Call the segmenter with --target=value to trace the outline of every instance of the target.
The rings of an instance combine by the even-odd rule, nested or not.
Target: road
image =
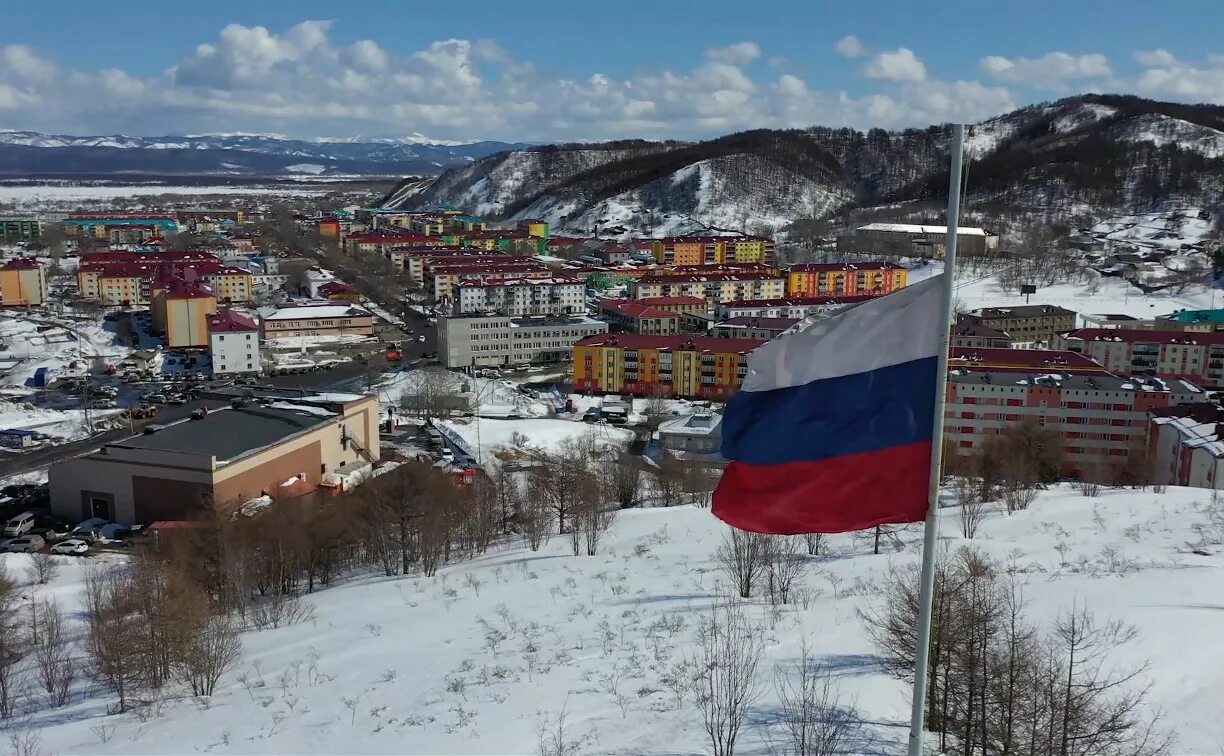
[[[265,378],[260,385],[280,388],[309,390],[362,391],[381,374],[420,363],[426,353],[437,353],[436,327],[429,325],[428,318],[410,310],[402,312],[405,324],[404,329],[377,319],[376,331],[383,341],[401,343],[405,357],[401,363],[386,363],[380,353],[370,354],[368,364],[352,362],[310,373]],[[0,478],[43,469],[57,462],[90,453],[104,445],[129,436],[133,430],[139,432],[146,423],[137,421],[131,427],[107,431],[82,440],[54,446],[0,459]],[[223,402],[204,400],[178,406],[163,406],[155,419],[148,422],[165,423],[184,418],[197,408],[223,406]],[[423,343],[416,340],[421,334],[427,338]]]

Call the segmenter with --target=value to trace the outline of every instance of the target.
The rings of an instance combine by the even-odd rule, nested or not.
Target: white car
[[[89,550],[89,545],[85,540],[77,538],[73,538],[56,543],[51,547],[50,551],[55,554],[79,556],[86,554]]]
[[[27,511],[13,517],[4,525],[3,532],[3,536],[13,537],[23,535],[33,528],[36,517],[35,513]]]
[[[45,545],[45,541],[41,536],[35,535],[26,535],[15,538],[8,539],[0,543],[0,551],[5,552],[36,552],[41,550]]]
[[[440,459],[445,462],[449,463],[453,463],[455,460],[455,456],[452,451],[448,450],[444,450],[440,455]]]
[[[424,335],[419,335],[416,340],[420,343],[425,343],[426,339]]]

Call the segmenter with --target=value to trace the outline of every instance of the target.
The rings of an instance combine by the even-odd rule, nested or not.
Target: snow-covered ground
[[[312,195],[327,193],[326,188],[288,184],[281,186],[224,186],[179,186],[156,184],[118,185],[69,185],[47,184],[23,184],[19,185],[0,185],[0,202],[13,204],[19,207],[41,207],[79,202],[140,196],[169,194],[189,196],[210,195]]]
[[[41,750],[51,753],[393,753],[492,754],[537,753],[537,726],[565,708],[572,737],[593,736],[582,753],[685,754],[706,752],[699,717],[689,698],[678,707],[661,682],[669,667],[694,646],[701,612],[728,589],[711,556],[726,530],[706,509],[683,508],[623,511],[596,557],[572,557],[565,540],[555,537],[536,554],[513,544],[470,562],[447,567],[435,578],[361,578],[310,596],[314,619],[292,626],[243,633],[244,657],[207,704],[172,697],[160,715],[143,722],[133,714],[106,716],[107,693],[80,683],[68,708],[36,710],[20,721],[39,733]],[[1067,486],[1043,493],[1031,509],[1011,515],[993,511],[971,544],[1018,571],[1034,618],[1049,618],[1081,601],[1100,616],[1134,623],[1140,639],[1114,650],[1109,661],[1123,666],[1150,660],[1151,704],[1166,713],[1162,724],[1176,735],[1175,753],[1217,753],[1224,744],[1224,644],[1224,614],[1218,610],[1224,563],[1217,546],[1202,547],[1195,526],[1207,520],[1208,494],[1202,490],[1106,491],[1089,500]],[[878,753],[901,753],[909,710],[908,686],[884,674],[855,612],[877,604],[877,584],[890,565],[909,565],[918,559],[920,526],[900,532],[901,550],[872,556],[870,540],[847,535],[831,537],[827,555],[809,558],[800,601],[774,611],[755,598],[751,607],[767,647],[759,678],[764,692],[742,734],[742,753],[765,753],[771,709],[777,702],[769,682],[774,666],[794,663],[804,641],[835,670],[844,696],[853,698]],[[30,588],[31,595],[51,592],[64,607],[78,600],[83,562],[65,559],[61,575],[49,589]],[[950,550],[964,545],[956,515],[945,510],[941,539]],[[28,557],[3,555],[10,570],[20,575]],[[492,645],[486,638],[499,632],[506,640]]]
[[[440,425],[459,436],[470,451],[478,451],[480,462],[490,462],[500,450],[529,447],[548,452],[556,452],[567,442],[580,440],[589,435],[593,436],[596,446],[618,449],[624,448],[632,439],[633,432],[623,428],[552,419],[530,419],[508,420],[492,418],[465,418],[440,421]]]

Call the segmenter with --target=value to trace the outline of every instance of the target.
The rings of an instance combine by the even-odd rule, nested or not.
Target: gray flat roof
[[[310,428],[331,422],[335,418],[326,418],[292,410],[257,407],[216,409],[200,420],[186,420],[162,427],[152,434],[144,434],[113,443],[119,447],[171,451],[212,457],[219,461],[232,460],[259,449],[276,443]]]

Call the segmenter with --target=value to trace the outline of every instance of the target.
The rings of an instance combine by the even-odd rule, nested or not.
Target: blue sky
[[[9,4],[0,33],[0,127],[76,133],[172,133],[210,131],[272,131],[298,136],[396,135],[419,132],[442,139],[498,138],[534,141],[634,136],[687,138],[761,126],[842,125],[896,127],[987,117],[1012,107],[1086,91],[1119,91],[1166,99],[1224,103],[1224,3],[1194,0],[1155,4],[1136,0],[1032,2],[949,2],[665,2],[385,2],[214,2],[168,5],[141,0],[75,4],[49,22],[45,5]]]

